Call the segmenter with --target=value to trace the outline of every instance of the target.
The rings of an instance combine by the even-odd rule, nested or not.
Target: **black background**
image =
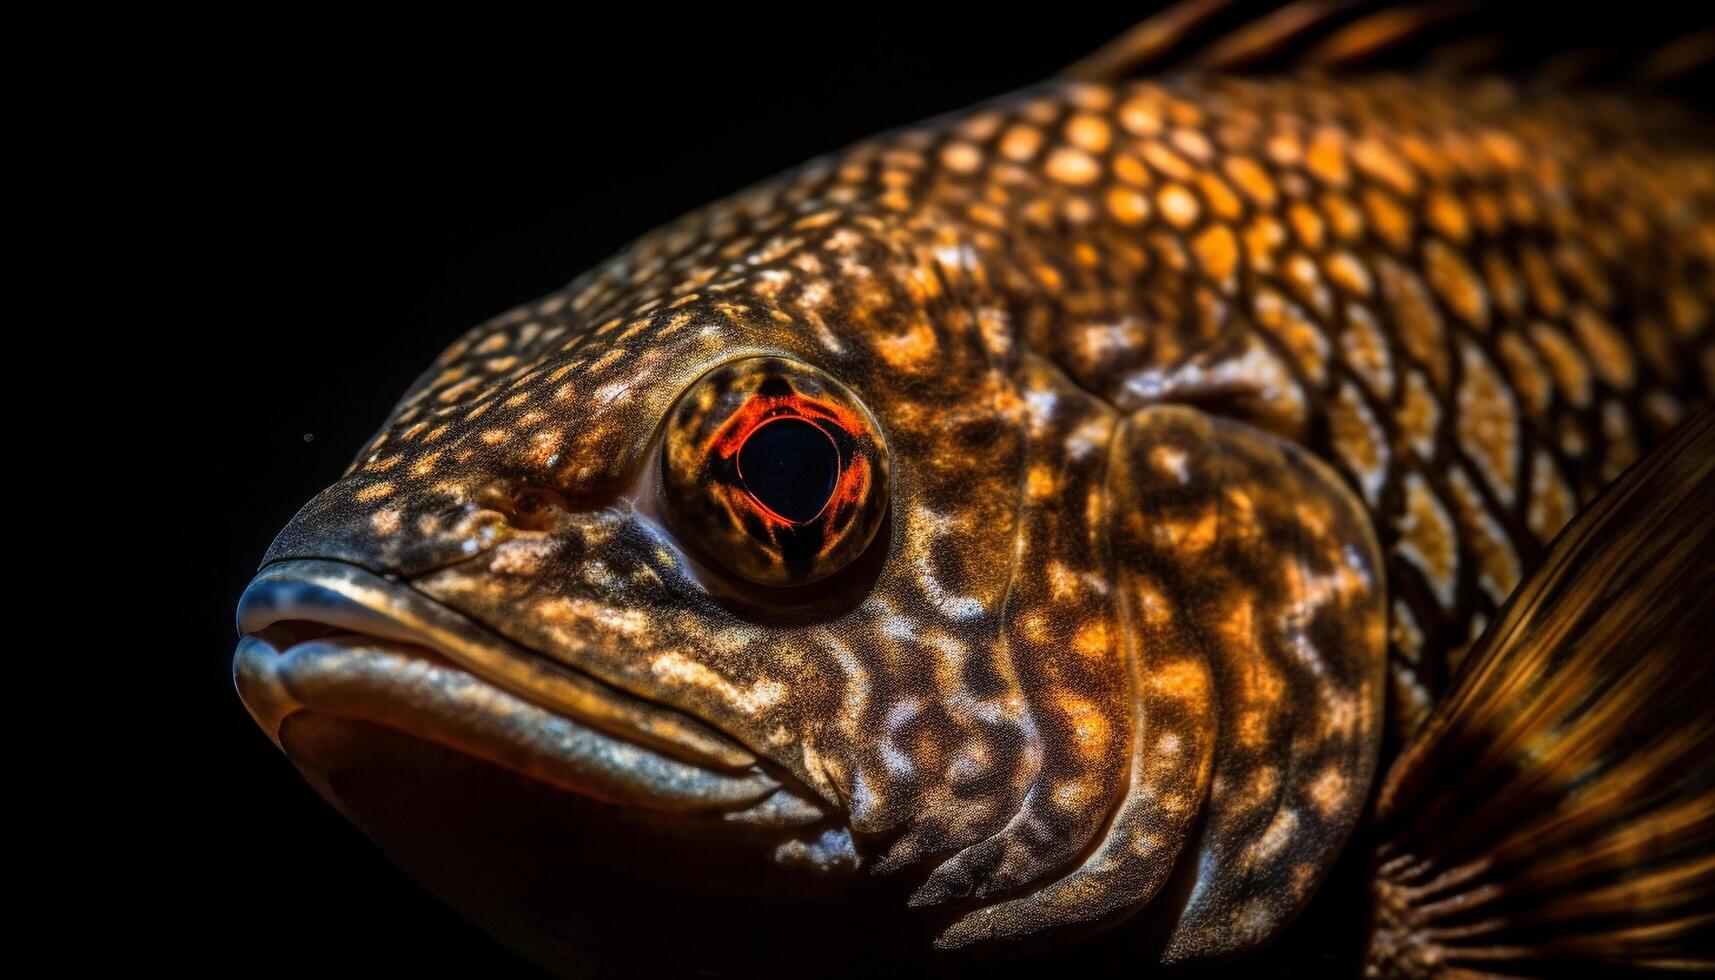
[[[223,25],[227,38],[155,66],[169,83],[162,100],[191,102],[194,132],[177,134],[184,155],[159,203],[170,225],[180,202],[196,209],[196,248],[172,257],[182,378],[160,386],[152,480],[170,488],[167,517],[183,567],[165,604],[176,649],[160,669],[170,693],[155,708],[169,735],[151,792],[171,826],[145,842],[161,882],[135,955],[176,964],[302,976],[317,972],[526,974],[526,968],[407,880],[365,838],[312,793],[245,714],[231,687],[232,606],[273,534],[303,502],[334,479],[418,372],[465,327],[558,287],[650,227],[825,150],[1043,78],[1122,31],[1138,11],[1041,8],[1027,18],[994,5],[965,10],[848,8],[781,13],[614,5],[473,27],[459,21],[360,23],[338,18]],[[1595,24],[1628,37],[1660,33],[1657,22],[1632,10],[1623,23]]]

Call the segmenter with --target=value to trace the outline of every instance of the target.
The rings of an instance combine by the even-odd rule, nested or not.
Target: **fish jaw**
[[[291,756],[287,732],[298,715],[322,715],[383,727],[459,751],[559,788],[616,804],[661,811],[705,812],[787,826],[823,821],[825,809],[763,770],[754,754],[700,722],[561,667],[492,633],[401,583],[337,561],[296,560],[270,565],[257,575],[239,601],[238,622],[243,635],[234,656],[234,681],[247,708],[264,732]]]

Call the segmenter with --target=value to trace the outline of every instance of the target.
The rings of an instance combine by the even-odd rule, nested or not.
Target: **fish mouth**
[[[270,564],[257,574],[239,600],[237,615],[241,638],[233,659],[237,690],[252,716],[278,746],[287,720],[301,714],[324,715],[381,726],[453,749],[554,786],[613,804],[663,811],[719,811],[746,822],[802,826],[827,816],[813,798],[783,783],[748,748],[688,715],[613,687],[503,638],[403,583],[343,562],[299,559]]]

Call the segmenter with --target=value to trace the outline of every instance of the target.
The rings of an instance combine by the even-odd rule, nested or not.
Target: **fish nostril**
[[[573,508],[563,495],[549,488],[520,484],[502,488],[498,487],[484,494],[480,502],[485,508],[500,515],[509,526],[526,530],[548,530],[560,525]]]

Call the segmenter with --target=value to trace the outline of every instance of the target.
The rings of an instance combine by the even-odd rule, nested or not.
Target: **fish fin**
[[[1586,975],[1593,970],[1627,973],[1715,968],[1715,605],[1707,580],[1715,555],[1715,412],[1707,409],[1685,423],[1663,446],[1633,466],[1561,533],[1540,567],[1513,595],[1472,655],[1452,693],[1393,765],[1376,802],[1377,857],[1369,964],[1371,976],[1449,976],[1490,971],[1513,975]]]
[[[1232,0],[1180,0],[1063,71],[1064,76],[1082,81],[1111,82],[1175,68],[1230,72],[1279,70],[1292,67],[1342,68],[1364,63],[1471,9],[1472,3],[1377,3],[1372,0],[1298,0],[1269,4],[1243,3]]]
[[[1490,4],[1460,0],[1178,0],[1063,71],[1061,76],[1084,82],[1110,83],[1176,70],[1261,74],[1300,70],[1335,72],[1382,68],[1425,71],[1443,75],[1502,74],[1539,85],[1613,84],[1697,98],[1704,91],[1686,79],[1707,76],[1715,64],[1715,34],[1694,7],[1684,14],[1664,8],[1629,18],[1622,31],[1600,18],[1567,18],[1549,1]]]
[[[1232,6],[1232,0],[1181,0],[1134,26],[1117,38],[1062,71],[1062,77],[1089,82],[1113,82],[1164,66],[1168,55],[1186,43],[1189,36],[1218,13]]]
[[[1715,27],[1673,38],[1647,54],[1638,65],[1631,79],[1638,86],[1649,88],[1660,88],[1673,85],[1699,73],[1707,73],[1715,64]]]

